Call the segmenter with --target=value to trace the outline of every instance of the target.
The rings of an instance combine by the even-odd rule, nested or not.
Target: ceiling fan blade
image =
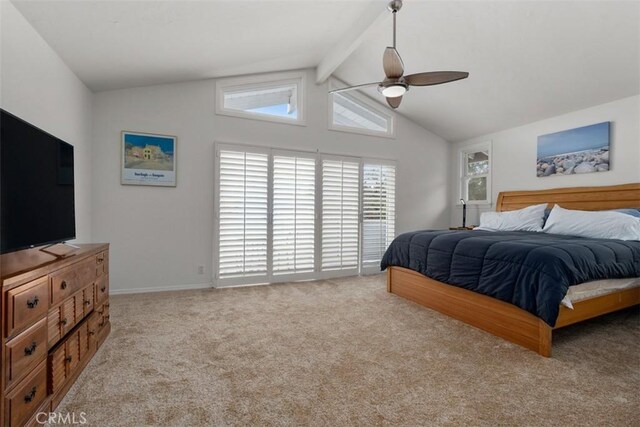
[[[394,109],[398,108],[402,100],[402,96],[398,96],[400,97],[392,97],[394,98],[388,97],[386,99],[388,104]]]
[[[352,86],[339,89],[336,89],[329,92],[330,94],[337,93],[354,90],[370,86],[376,85],[376,86],[381,84],[378,82],[373,82],[375,83],[370,83]]]
[[[383,66],[386,77],[391,79],[398,78],[402,76],[404,72],[404,68],[402,60],[397,50],[393,47],[387,47],[384,52],[383,57]]]
[[[437,85],[467,78],[470,74],[468,72],[448,71],[438,71],[436,72],[430,72],[418,73],[406,76],[404,78],[407,83],[412,86],[422,86]]]

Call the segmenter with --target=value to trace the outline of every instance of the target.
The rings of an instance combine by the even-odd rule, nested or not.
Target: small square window
[[[279,76],[270,75],[222,79],[216,83],[217,91],[216,113],[226,115],[295,124],[304,124],[304,116],[302,94],[303,75],[299,73],[294,74],[286,73],[281,75],[282,79],[275,79]]]
[[[461,165],[460,169],[461,173],[460,178],[460,198],[468,202],[478,204],[491,203],[491,153],[490,142],[467,147],[463,147],[460,151],[460,155]]]

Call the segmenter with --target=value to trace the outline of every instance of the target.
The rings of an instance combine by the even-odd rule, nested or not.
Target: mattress
[[[561,304],[573,310],[573,304],[581,301],[627,289],[637,288],[640,287],[640,278],[626,278],[624,279],[617,279],[599,280],[572,286],[570,286],[566,295],[561,302]]]

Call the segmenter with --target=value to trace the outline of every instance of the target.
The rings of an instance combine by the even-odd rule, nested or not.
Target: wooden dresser
[[[5,426],[36,425],[38,420],[46,420],[44,414],[36,418],[37,413],[53,411],[86,365],[106,338],[110,331],[109,312],[109,244],[85,244],[61,258],[34,248],[0,256],[0,274],[2,282],[2,298],[0,315],[2,327],[2,338],[1,359],[2,363],[1,380],[0,418]]]

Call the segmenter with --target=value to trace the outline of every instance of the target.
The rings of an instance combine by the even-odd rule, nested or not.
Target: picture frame
[[[177,169],[176,171],[177,161],[176,155],[177,149],[177,136],[128,131],[121,131],[121,185],[134,185],[176,187]]]
[[[610,170],[610,132],[611,122],[603,122],[595,124],[548,134],[539,136],[537,144],[537,152],[536,173],[537,177],[605,172]]]

